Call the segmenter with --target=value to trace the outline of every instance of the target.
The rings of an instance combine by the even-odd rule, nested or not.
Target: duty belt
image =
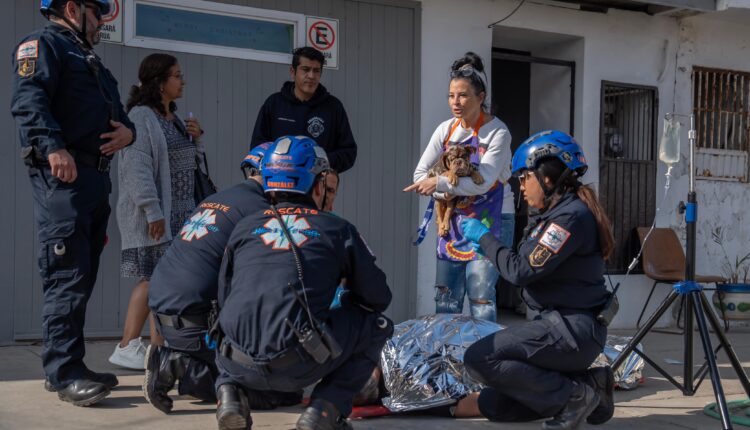
[[[72,149],[68,149],[68,151],[73,157],[77,163],[83,166],[96,168],[100,172],[108,172],[110,169],[111,160],[109,157],[102,155],[96,155],[85,152]]]
[[[181,316],[177,315],[170,315],[155,313],[156,317],[162,325],[178,329],[187,328],[208,328],[208,320],[207,315],[185,315]]]
[[[96,155],[81,151],[66,148],[66,149],[74,159],[77,165],[88,167],[92,167],[96,169],[100,172],[108,172],[110,169],[111,158],[103,155]],[[27,165],[30,167],[50,167],[49,163],[47,159],[41,156],[34,146],[24,147],[22,151],[22,157]]]
[[[275,359],[268,361],[262,361],[256,360],[252,357],[235,348],[225,340],[219,348],[218,353],[226,358],[243,366],[251,368],[264,368],[272,371],[287,368],[301,361],[301,357],[297,351],[297,348],[292,348]]]

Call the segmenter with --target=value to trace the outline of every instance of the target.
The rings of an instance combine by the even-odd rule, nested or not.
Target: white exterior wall
[[[750,70],[750,27],[740,23],[732,24],[703,17],[695,17],[679,22],[675,18],[649,16],[645,14],[612,10],[607,14],[592,13],[527,3],[501,25],[508,27],[571,36],[579,39],[533,51],[532,55],[577,61],[575,120],[576,137],[583,147],[591,167],[583,180],[598,187],[599,121],[601,80],[605,80],[658,87],[660,119],[676,105],[679,112],[690,112],[690,68],[674,73],[679,38],[698,41],[679,44],[678,65],[692,64]],[[478,53],[485,61],[487,68],[491,67],[492,30],[487,25],[505,16],[515,7],[516,3],[503,0],[467,0],[460,2],[445,0],[424,0],[422,19],[421,148],[425,147],[436,126],[450,116],[446,100],[449,67],[453,60],[469,50]],[[748,185],[699,181],[698,186],[702,220],[719,220],[736,232],[734,241],[730,244],[731,253],[747,242],[750,231],[742,215],[750,196]],[[434,312],[435,244],[434,228],[419,250],[417,315]],[[622,308],[612,327],[633,327],[652,283],[643,275],[629,277],[619,295]],[[687,186],[686,167],[680,166],[669,197],[657,217],[658,226],[679,226],[680,220],[674,209],[678,201],[685,198]],[[567,129],[567,113],[563,120],[552,118],[543,105],[544,85],[536,76],[532,66],[532,133],[543,127],[557,123]],[[710,233],[699,225],[698,272],[703,273],[717,272],[720,263],[710,243]],[[568,111],[566,95],[554,89],[550,103]],[[660,164],[657,176],[657,202],[661,198],[664,182],[664,168]],[[667,294],[667,287],[660,286],[652,299],[651,310]],[[425,208],[428,199],[422,198],[421,209]],[[679,92],[675,98],[675,79]],[[509,46],[496,46],[513,49],[511,40]],[[659,323],[668,323],[666,316]],[[621,277],[613,276],[614,283]]]
[[[686,19],[681,22],[681,33],[683,42],[680,46],[678,55],[677,86],[680,91],[675,98],[676,110],[680,112],[690,112],[692,107],[690,96],[691,69],[693,65],[750,72],[750,13],[740,12],[749,19],[744,24],[719,18],[732,12],[731,10],[712,16],[699,16]],[[722,274],[721,267],[724,257],[719,247],[711,239],[711,229],[721,225],[726,230],[725,243],[729,257],[733,262],[736,255],[745,256],[750,250],[750,216],[747,212],[750,207],[750,183],[696,180],[696,189],[699,207],[696,256],[697,260],[696,269],[699,274]],[[684,223],[674,209],[678,201],[686,197],[688,188],[687,171],[688,146],[685,134],[681,148],[684,162],[678,172],[674,190],[667,205],[664,222],[674,226],[684,238]]]

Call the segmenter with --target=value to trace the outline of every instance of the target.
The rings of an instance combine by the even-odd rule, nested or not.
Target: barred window
[[[750,148],[750,73],[744,72],[695,66],[693,70],[693,110],[695,115],[697,136],[696,165],[696,174],[698,178],[704,179],[748,182],[748,152]]]

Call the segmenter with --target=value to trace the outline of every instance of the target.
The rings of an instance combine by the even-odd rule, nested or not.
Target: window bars
[[[698,177],[722,180],[748,182],[748,151],[750,147],[750,73],[744,72],[695,66],[693,70],[693,108],[696,119],[697,143],[696,166]]]

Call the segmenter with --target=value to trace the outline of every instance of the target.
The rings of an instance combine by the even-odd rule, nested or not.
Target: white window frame
[[[286,64],[291,64],[292,54],[279,53],[243,48],[235,48],[222,46],[166,39],[139,36],[135,36],[136,10],[136,4],[145,4],[210,14],[252,19],[294,25],[293,48],[304,46],[305,42],[305,15],[302,14],[219,3],[200,0],[128,0],[123,2],[125,14],[124,19],[124,44],[128,46],[207,55]]]

